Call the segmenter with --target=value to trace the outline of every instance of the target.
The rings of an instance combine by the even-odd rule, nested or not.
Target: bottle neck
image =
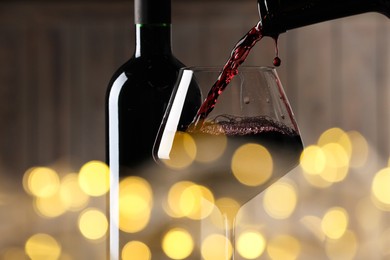
[[[136,24],[135,27],[136,34],[135,38],[136,40],[135,47],[135,57],[157,55],[172,55],[171,44],[171,24],[159,23],[161,24]]]
[[[264,35],[276,35],[291,29],[297,28],[312,24],[349,16],[369,12],[378,12],[390,17],[390,0],[297,0],[293,1],[287,0],[258,0],[259,9]]]

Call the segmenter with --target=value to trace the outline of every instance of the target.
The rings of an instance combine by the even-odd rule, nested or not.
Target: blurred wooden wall
[[[113,72],[132,55],[134,46],[133,1],[58,1],[1,1],[0,9],[0,166],[18,177],[28,168],[35,165],[49,165],[59,160],[64,160],[77,170],[82,163],[94,159],[105,160],[104,98],[107,84]],[[390,20],[378,14],[365,14],[297,29],[280,36],[280,56],[283,64],[278,70],[301,129],[306,144],[314,142],[321,132],[330,127],[337,126],[347,130],[359,130],[387,159],[390,151],[390,106]],[[256,0],[208,0],[173,0],[173,47],[175,55],[187,65],[223,65],[234,45],[258,20]],[[271,65],[274,54],[274,45],[270,39],[264,39],[253,51],[247,61],[246,65]]]

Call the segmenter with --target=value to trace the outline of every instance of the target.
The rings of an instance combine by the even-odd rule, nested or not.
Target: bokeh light
[[[205,218],[210,215],[214,207],[214,197],[212,193],[209,189],[204,186],[195,184],[195,183],[187,181],[183,181],[174,184],[169,190],[167,200],[168,208],[166,208],[167,213],[172,216],[178,218],[183,217],[187,217],[191,219],[201,219]]]
[[[84,193],[79,185],[78,179],[78,175],[75,173],[70,173],[65,176],[61,181],[60,188],[60,197],[62,202],[68,210],[72,211],[76,211],[80,210],[85,207],[86,207],[89,201],[89,196],[85,193]]]
[[[189,187],[193,185],[195,185],[195,183],[187,181],[183,181],[175,183],[170,189],[169,188],[167,199],[167,207],[165,207],[166,213],[173,217],[180,218],[186,216],[188,213],[186,209],[181,207],[182,196],[185,190]]]
[[[119,193],[119,227],[122,231],[130,233],[138,232],[144,229],[147,225],[150,219],[151,212],[153,204],[153,196],[152,189],[149,183],[143,178],[134,176],[131,176],[124,179],[120,182]]]
[[[169,159],[162,160],[165,165],[170,168],[175,169],[181,169],[185,168],[189,166],[194,162],[197,152],[197,147],[195,141],[189,134],[182,132],[176,132],[172,147],[169,155]]]
[[[291,216],[295,209],[298,201],[296,188],[289,182],[283,181],[279,181],[274,184],[268,188],[265,192],[263,201],[265,211],[272,217],[276,219],[285,219]]]
[[[390,181],[390,168],[385,168],[376,173],[375,175],[372,182],[371,189],[373,196],[373,200],[378,208],[382,210],[389,211],[390,211],[390,187],[389,189]]]
[[[237,238],[236,248],[239,254],[246,259],[256,259],[260,257],[263,253],[266,247],[266,240],[262,234],[256,231],[246,231],[239,235],[238,240]]]
[[[298,259],[301,251],[301,245],[299,241],[300,240],[298,240],[292,236],[288,235],[279,235],[270,240],[267,246],[267,252],[270,258],[274,260],[281,260],[279,259],[287,260],[291,260]]]
[[[320,146],[314,145],[310,145],[305,148],[302,153],[300,159],[300,164],[301,168],[305,171],[305,173],[312,175],[317,175],[321,173],[325,168],[326,164],[326,159],[325,155],[323,151]]]
[[[56,260],[60,257],[61,253],[61,245],[51,236],[47,234],[40,233],[32,236],[26,241],[25,246],[25,252],[31,259],[36,260]]]
[[[23,178],[23,185],[26,192],[37,197],[43,198],[46,197],[50,197],[57,193],[59,188],[60,182],[59,177],[56,171],[50,168],[46,167],[34,167],[26,171]]]
[[[191,185],[185,189],[181,197],[180,204],[180,208],[184,211],[182,212],[187,212],[186,216],[191,219],[198,220],[205,218],[210,215],[214,207],[214,197],[212,193],[209,189],[204,186],[200,185]]]
[[[91,208],[87,209],[80,214],[78,222],[79,229],[85,238],[92,240],[95,240],[100,239],[104,237],[107,231],[108,227],[108,222],[106,217],[104,213],[97,209]]]
[[[363,135],[356,131],[351,131],[347,133],[351,141],[352,145],[352,152],[350,162],[350,167],[352,167],[356,168],[364,166],[367,161],[369,153],[369,146],[367,141],[364,137]]]
[[[273,168],[273,162],[272,157],[268,150],[264,147],[260,145],[256,144],[244,144],[236,150],[234,154],[232,159],[231,164],[232,171],[237,180],[243,184],[249,186],[258,186],[265,183],[272,176]]]
[[[355,150],[360,148],[364,148],[363,142],[358,133],[354,132],[348,133],[339,128],[332,128],[325,131],[319,138],[316,145],[310,145],[304,149],[300,159],[300,166],[303,171],[305,179],[313,186],[320,188],[325,188],[329,187],[333,184],[345,180],[349,172],[351,160],[363,159],[365,152],[361,153]]]
[[[329,143],[321,147],[324,153],[326,158],[326,165],[324,171],[321,172],[320,175],[326,181],[334,183],[343,181],[346,177],[349,169],[349,157],[343,146],[337,143]]]
[[[336,207],[329,209],[325,214],[322,219],[321,226],[324,233],[328,238],[335,239],[339,239],[344,234],[347,229],[349,223],[349,219],[347,211],[343,208],[339,207]]]
[[[355,167],[355,168],[363,166],[367,161],[369,149],[367,141],[359,132],[355,131],[350,131],[346,132],[339,128],[331,128],[323,132],[317,142],[318,146],[322,147],[328,144],[334,143],[340,145],[346,154],[348,158],[350,168],[351,167]]]
[[[123,247],[121,255],[122,259],[123,260],[148,260],[152,259],[152,255],[150,250],[148,246],[144,243],[139,241],[130,241]]]
[[[204,260],[222,260],[231,259],[233,252],[232,245],[230,240],[224,236],[220,234],[212,234],[208,236],[202,241],[201,250],[201,254]]]
[[[105,194],[109,189],[109,170],[108,166],[104,163],[99,161],[91,161],[84,164],[81,168],[79,172],[79,183],[82,190],[87,194],[91,196],[101,196]]]
[[[192,252],[194,248],[194,243],[193,239],[191,235],[187,230],[180,228],[173,228],[166,233],[163,238],[162,245],[165,254],[172,259],[184,259],[188,257]]]
[[[335,127],[327,130],[322,133],[318,139],[317,144],[321,147],[331,143],[336,143],[342,146],[345,151],[349,154],[351,154],[352,146],[351,142],[348,135],[347,135],[345,131],[340,128]]]
[[[54,218],[59,216],[63,214],[67,211],[67,205],[64,204],[59,192],[58,192],[53,195],[49,197],[38,197],[34,199],[34,208],[37,214],[41,216],[41,217],[50,218]]]

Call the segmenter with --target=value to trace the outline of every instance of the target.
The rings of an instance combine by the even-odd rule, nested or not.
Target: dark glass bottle
[[[258,0],[258,4],[264,35],[273,36],[277,35],[291,29],[297,28],[312,24],[335,19],[363,13],[370,12],[378,12],[390,17],[390,0]]]
[[[135,21],[136,39],[134,55],[114,74],[108,87],[107,100],[108,160],[110,165],[118,163],[122,168],[119,173],[121,177],[128,175],[127,171],[122,171],[123,167],[133,169],[151,161],[152,157],[152,147],[164,112],[170,97],[179,69],[184,66],[180,61],[173,56],[171,48],[171,13],[170,0],[151,1],[135,0]]]
[[[136,238],[124,233],[119,230],[119,181],[128,176],[140,176],[148,180],[147,168],[154,164],[152,153],[153,145],[166,108],[168,104],[179,71],[184,65],[174,57],[171,47],[171,0],[134,0],[135,11],[135,51],[132,57],[115,72],[109,84],[106,97],[106,125],[107,161],[110,167],[110,183],[109,206],[110,225],[108,258],[113,260],[119,259],[120,252],[126,242]],[[196,114],[199,104],[189,109],[192,117]],[[196,94],[197,89],[190,86],[189,94]],[[151,184],[153,189],[160,184]],[[126,207],[137,207],[134,205],[126,205]]]

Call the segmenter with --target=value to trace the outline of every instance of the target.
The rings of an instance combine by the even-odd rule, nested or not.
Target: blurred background
[[[0,1],[0,178],[0,259],[104,259],[106,250],[105,243],[106,221],[101,215],[105,212],[105,185],[94,191],[84,186],[78,177],[84,168],[87,182],[91,167],[104,180],[108,171],[103,163],[105,159],[105,129],[104,103],[107,84],[114,71],[132,55],[134,48],[133,2],[116,0],[48,1]],[[259,195],[242,210],[241,226],[256,226],[264,244],[264,250],[251,256],[240,255],[245,259],[390,259],[390,226],[389,215],[390,195],[383,183],[390,185],[389,160],[390,142],[390,20],[379,14],[369,13],[292,30],[279,37],[279,52],[282,64],[277,70],[297,119],[305,145],[314,148],[308,152],[308,166],[300,166],[280,181],[289,187],[286,197],[297,199],[281,208],[292,207],[289,213],[275,216],[267,206],[267,193]],[[172,40],[174,55],[187,65],[223,65],[235,44],[258,20],[256,0],[172,0]],[[322,178],[310,163],[318,159],[315,148],[340,141],[346,135],[348,146],[341,144],[348,159],[342,166],[344,175],[335,179]],[[271,66],[274,54],[274,41],[266,38],[254,47],[245,64]],[[325,226],[327,213],[338,215],[332,223],[343,223],[338,235],[329,235]],[[63,208],[57,208],[69,194],[81,194],[75,201],[68,202]],[[52,255],[39,255],[33,248],[49,249]],[[65,194],[55,199],[51,196],[60,190]],[[37,176],[46,176],[44,182],[36,181]],[[92,228],[86,224],[95,221]]]

